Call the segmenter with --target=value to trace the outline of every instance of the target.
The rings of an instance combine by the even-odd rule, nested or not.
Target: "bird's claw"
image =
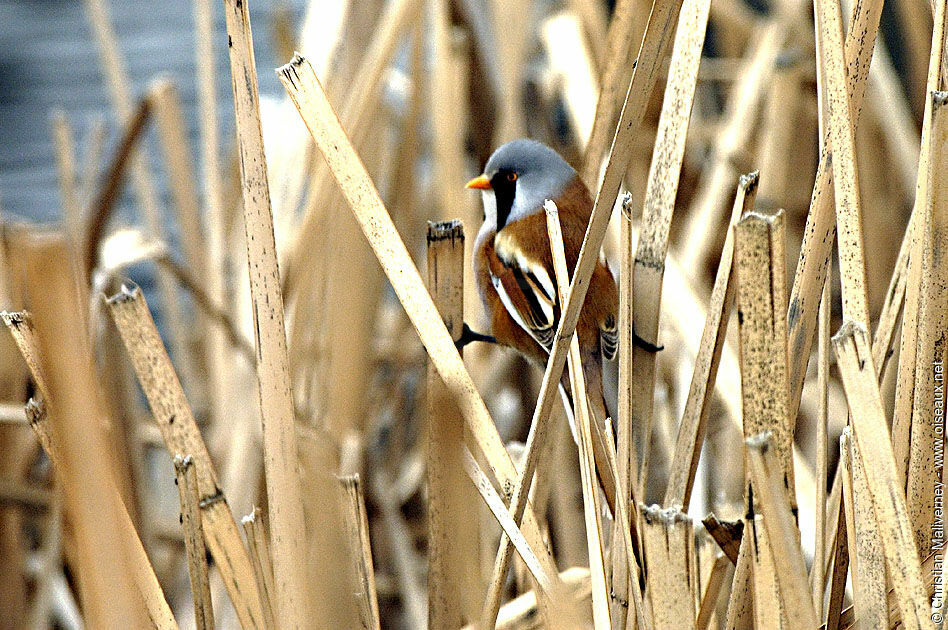
[[[467,323],[464,322],[461,335],[455,342],[455,346],[459,350],[470,343],[477,341],[480,341],[490,343],[496,343],[496,339],[492,336],[475,332],[469,327]]]
[[[632,341],[634,345],[650,353],[656,353],[664,349],[664,345],[657,345],[647,341],[638,335],[637,335],[633,327],[632,332]]]

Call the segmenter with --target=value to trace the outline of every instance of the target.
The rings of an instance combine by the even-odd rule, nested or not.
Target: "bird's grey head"
[[[553,149],[541,143],[526,139],[518,139],[503,145],[493,153],[486,164],[483,177],[471,181],[470,187],[482,188],[485,217],[484,228],[500,230],[506,225],[539,210],[546,199],[557,198],[577,175],[576,171]],[[478,180],[481,185],[471,185]]]

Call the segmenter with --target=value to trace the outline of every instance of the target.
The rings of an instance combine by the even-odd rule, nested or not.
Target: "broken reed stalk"
[[[193,599],[196,629],[201,630],[214,630],[214,620],[203,531],[200,512],[200,502],[196,471],[192,457],[178,454],[173,457],[173,461],[181,508],[181,520],[188,562],[188,571]]]
[[[348,542],[352,548],[350,555],[355,558],[360,590],[358,595],[360,620],[363,628],[369,630],[380,628],[380,617],[377,598],[375,576],[364,495],[359,475],[357,474],[340,478],[345,497],[344,520]],[[469,486],[462,480],[463,487]]]
[[[792,451],[794,424],[789,413],[788,355],[786,341],[785,236],[784,215],[782,210],[775,215],[767,216],[752,212],[744,216],[735,227],[735,263],[737,271],[742,394],[743,423],[745,439],[767,430],[773,434],[772,445],[780,461],[785,494],[793,512],[797,509]],[[751,490],[747,487],[745,499],[749,510],[753,500]]]
[[[275,612],[281,627],[287,630],[309,626],[312,611],[307,564],[299,561],[297,555],[306,545],[301,485],[298,470],[298,453],[288,361],[282,297],[259,108],[259,98],[248,5],[244,0],[224,0],[243,193],[243,212],[257,357],[258,390],[263,429],[263,442],[275,591]]]
[[[141,290],[123,285],[121,292],[107,299],[107,303],[166,446],[169,454],[187,453],[192,457],[198,478],[202,523],[207,544],[224,579],[224,583],[241,623],[251,627],[264,627],[258,590],[248,555],[241,541],[238,528],[217,480],[217,474],[179,380],[162,342]]]
[[[468,373],[448,331],[423,283],[413,262],[373,184],[327,99],[310,64],[298,54],[291,62],[279,70],[280,78],[327,162],[335,178],[405,310],[429,354],[430,359],[459,406],[469,429],[472,442],[507,495],[517,478],[517,473],[491,419],[489,414]],[[536,519],[530,510],[524,512],[523,533],[542,564],[546,575],[552,575],[555,588],[560,589],[552,558],[542,542]]]
[[[693,374],[678,433],[663,502],[665,507],[678,506],[683,509],[688,509],[696,471],[706,432],[712,394],[725,341],[726,332],[736,293],[736,274],[732,273],[734,250],[734,227],[740,218],[753,209],[760,175],[756,171],[740,177],[726,236],[708,306],[706,319],[694,365]]]
[[[267,628],[276,628],[271,594],[275,588],[273,574],[272,562],[268,539],[265,530],[260,507],[255,507],[252,512],[242,519],[241,524],[245,535],[251,563],[257,584]]]
[[[590,566],[592,589],[593,618],[596,630],[613,627],[611,623],[604,557],[605,553],[598,482],[593,446],[592,422],[601,420],[592,418],[579,344],[578,336],[572,335],[568,359],[574,413],[579,442],[578,446],[588,555]],[[567,295],[569,275],[557,207],[552,200],[546,200],[544,207],[558,297],[562,310]]]
[[[49,392],[39,360],[39,350],[31,315],[26,312],[13,313],[3,312],[0,317],[13,337],[19,351],[27,365],[39,392],[40,401],[31,398],[25,409],[29,423],[42,447],[54,467],[62,465],[62,457],[58,448],[53,445],[49,416],[45,401]],[[130,516],[114,484],[112,490],[113,494],[112,501],[120,503],[122,508],[118,514],[118,527],[127,550],[130,568],[133,573],[134,582],[148,613],[149,618],[159,630],[177,630],[177,624]]]
[[[481,588],[479,571],[477,519],[468,512],[476,501],[464,475],[462,452],[464,445],[464,419],[443,383],[434,366],[429,366],[427,379],[428,433],[427,473],[428,477],[428,620],[431,627],[458,627],[476,618]],[[428,224],[427,243],[427,286],[453,340],[459,339],[463,328],[465,237],[462,223],[456,220]]]
[[[643,507],[641,508],[642,524],[642,538],[646,564],[649,568],[646,584],[646,588],[652,616],[652,626],[655,630],[690,629],[695,628],[696,612],[696,575],[694,571],[696,564],[693,523],[689,517],[676,508],[662,509],[657,506]]]
[[[819,624],[807,583],[807,575],[794,513],[785,491],[784,462],[779,459],[779,455],[772,447],[772,434],[768,431],[745,439],[746,451],[754,491],[752,508],[762,514],[770,550],[773,555],[781,599],[782,609],[788,612],[787,618],[791,626],[803,629],[817,628]]]
[[[896,471],[892,447],[887,428],[870,347],[865,329],[853,322],[846,322],[833,340],[838,363],[851,413],[851,419],[857,452],[862,459],[867,477],[889,571],[893,581],[900,611],[905,628],[928,628],[929,608],[922,580],[918,554],[905,504],[905,496]]]
[[[35,237],[25,250],[26,268],[34,282],[31,287],[32,301],[37,308],[36,333],[38,356],[42,364],[48,394],[45,401],[50,415],[51,443],[59,458],[55,473],[60,481],[76,544],[75,569],[85,618],[91,626],[104,628],[145,627],[147,618],[146,605],[134,590],[138,568],[132,565],[138,558],[123,525],[123,511],[116,484],[113,455],[108,450],[106,435],[110,422],[98,393],[92,351],[85,325],[84,306],[80,300],[69,247],[64,237],[55,234]]]
[[[873,508],[860,458],[854,451],[850,427],[845,427],[840,439],[840,456],[843,508],[845,512],[846,527],[853,535],[847,537],[849,561],[853,591],[853,600],[857,618],[868,627],[886,627],[888,619],[886,597],[886,580],[885,561]]]
[[[706,630],[709,626],[717,606],[718,600],[726,578],[729,558],[722,553],[718,553],[709,573],[704,591],[701,598],[695,624],[695,630]]]

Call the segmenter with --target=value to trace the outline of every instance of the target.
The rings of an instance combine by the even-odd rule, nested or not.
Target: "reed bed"
[[[224,0],[226,40],[213,32],[219,5],[194,0],[198,143],[192,147],[179,85],[162,76],[134,95],[105,0],[85,0],[114,112],[80,139],[67,111],[51,117],[64,220],[53,227],[0,222],[0,355],[0,626],[7,628],[629,628],[944,628],[944,366],[948,334],[948,64],[946,0],[900,0],[883,14],[883,0],[775,0],[752,7],[741,0],[642,0],[543,2],[480,0],[309,1],[301,24],[276,11],[275,24],[250,24],[247,0]],[[496,147],[521,135],[545,141],[575,166],[596,200],[574,272],[568,275],[559,209],[552,199],[544,205],[561,316],[544,370],[493,344],[455,345],[465,326],[488,331],[470,266],[481,200],[463,187]],[[601,249],[619,281],[619,350],[614,372],[615,417],[598,422],[585,396],[575,398],[576,443],[570,438],[557,388],[565,369],[574,392],[586,391],[576,327]],[[260,94],[251,28],[271,28],[288,63],[276,70],[284,94]],[[213,56],[228,46],[237,134],[220,138]],[[126,187],[138,212],[131,225],[114,217]]]

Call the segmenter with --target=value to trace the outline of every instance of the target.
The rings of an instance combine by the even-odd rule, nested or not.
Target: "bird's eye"
[[[506,180],[509,182],[515,182],[518,178],[518,174],[515,172],[508,172],[506,175]]]

